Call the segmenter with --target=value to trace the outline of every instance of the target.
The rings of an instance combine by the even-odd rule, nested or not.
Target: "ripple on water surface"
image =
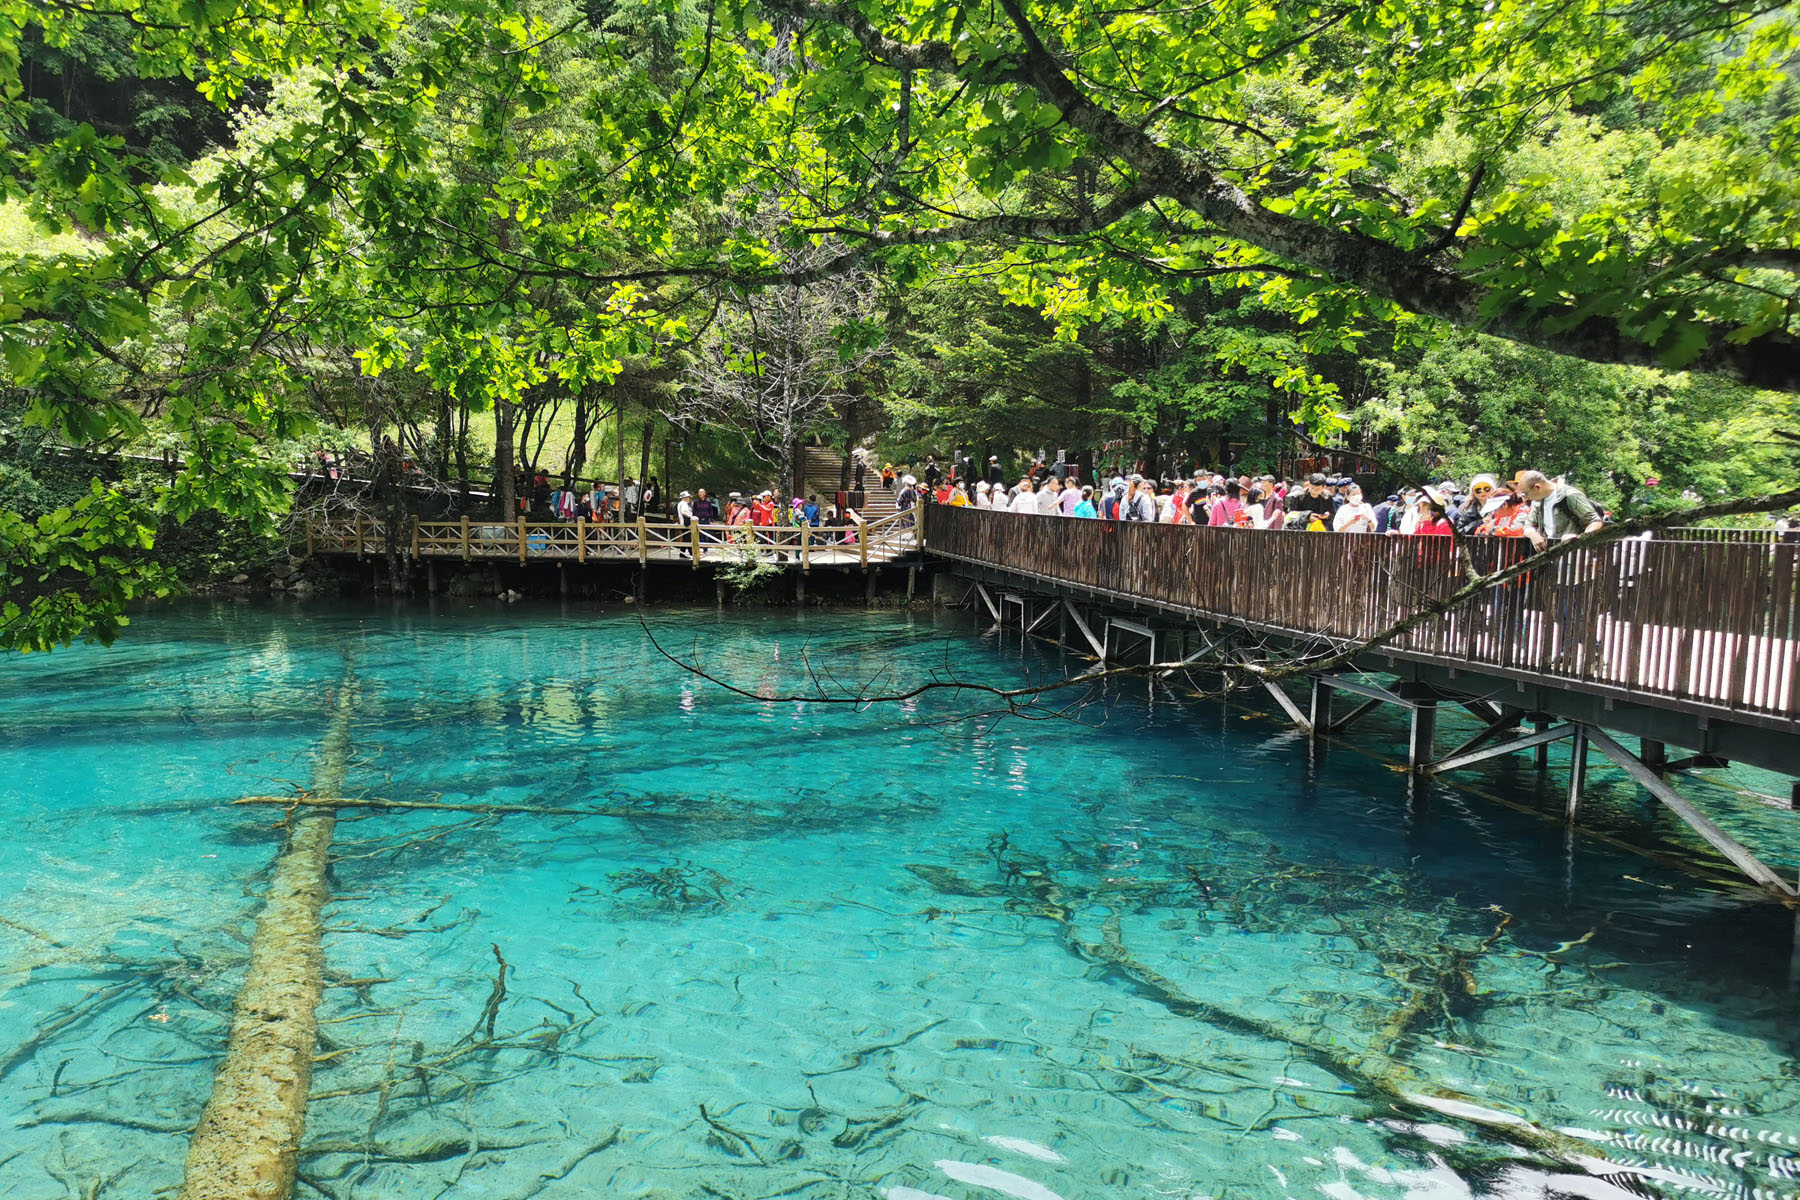
[[[308,787],[333,692],[355,664],[350,796],[543,811],[363,810],[339,822],[326,947],[329,982],[299,1194],[338,1197],[762,1196],[1062,1200],[1096,1197],[1800,1196],[1791,915],[1751,899],[1628,786],[1598,769],[1590,819],[1651,852],[1635,854],[1517,810],[1556,805],[1523,763],[1501,763],[1409,802],[1380,725],[1309,760],[1304,743],[1244,709],[1128,686],[1072,719],[997,721],[966,694],[870,706],[809,706],[774,698],[821,685],[897,687],[953,664],[961,678],[1008,684],[1061,667],[1053,652],[997,643],[953,620],[889,614],[651,614],[660,638],[758,699],[685,675],[649,648],[636,618],[584,612],[264,610],[196,604],[143,617],[122,645],[8,662],[0,676],[0,811],[13,835],[0,910],[0,1196],[147,1196],[175,1185],[224,1040],[282,810],[229,803]],[[1773,862],[1792,868],[1795,836],[1725,775],[1694,794]]]

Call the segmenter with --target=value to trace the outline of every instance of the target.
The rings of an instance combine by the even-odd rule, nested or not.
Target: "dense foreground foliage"
[[[401,467],[493,490],[511,508],[514,463],[617,476],[739,448],[787,475],[800,438],[888,436],[883,448],[1118,452],[1148,462],[1264,465],[1315,441],[1379,451],[1406,470],[1517,467],[1528,454],[1627,507],[1689,490],[1707,497],[1791,475],[1792,396],[1800,387],[1794,294],[1800,259],[1800,89],[1792,78],[1800,21],[1792,5],[1680,0],[1597,3],[1154,3],[1110,10],[1061,0],[890,3],[460,0],[403,10],[369,0],[291,4],[144,0],[106,9],[5,0],[0,55],[8,143],[0,224],[0,355],[20,413],[6,422],[82,446],[160,438],[179,447],[185,470],[148,490],[105,479],[73,498],[7,499],[0,513],[0,644],[31,647],[115,632],[123,603],[169,586],[155,531],[208,512],[265,524],[284,507],[294,445],[363,446],[380,504],[398,506]]]

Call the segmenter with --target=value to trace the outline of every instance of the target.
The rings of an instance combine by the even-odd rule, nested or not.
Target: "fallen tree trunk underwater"
[[[288,831],[252,941],[249,966],[236,1002],[226,1056],[215,1078],[213,1091],[190,1145],[180,1200],[287,1200],[293,1191],[318,1039],[317,1010],[323,990],[322,908],[329,895],[326,878],[336,820],[333,809],[300,807],[289,819]],[[354,694],[354,668],[348,660],[314,774],[314,791],[333,797],[343,790],[350,749],[349,730]]]

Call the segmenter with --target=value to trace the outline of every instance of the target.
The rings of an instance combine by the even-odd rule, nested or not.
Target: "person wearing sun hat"
[[[1450,511],[1449,518],[1457,535],[1465,536],[1475,533],[1481,522],[1486,508],[1498,485],[1494,475],[1481,472],[1472,478],[1468,495],[1461,504]]]

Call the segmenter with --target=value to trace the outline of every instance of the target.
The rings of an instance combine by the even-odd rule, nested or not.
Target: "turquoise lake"
[[[772,699],[821,686],[899,691],[934,675],[1008,686],[1088,668],[1082,659],[930,613],[645,611],[656,637],[750,697],[683,671],[655,652],[631,608],[187,604],[138,617],[120,643],[0,664],[0,816],[10,834],[0,904],[0,1190],[7,1200],[172,1196],[222,1048],[284,810],[232,802],[307,788],[338,689],[351,690],[349,797],[543,811],[347,811],[337,826],[325,949],[328,981],[299,1195],[340,1198],[777,1197],[918,1200],[1257,1197],[1447,1200],[1463,1197],[1800,1196],[1795,913],[1757,897],[1672,817],[1598,760],[1583,832],[1560,825],[1560,774],[1541,781],[1526,754],[1408,790],[1399,722],[1384,715],[1317,747],[1254,709],[1136,678],[1070,707],[1002,718],[975,692],[853,707]],[[1784,874],[1800,869],[1800,819],[1766,804],[1769,778],[1724,769],[1682,787]]]

